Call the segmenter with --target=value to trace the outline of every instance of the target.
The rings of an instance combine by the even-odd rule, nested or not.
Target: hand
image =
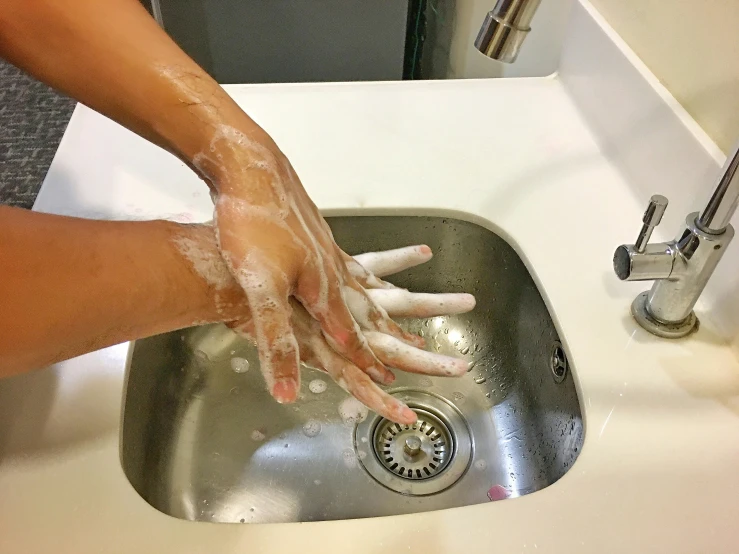
[[[468,294],[422,294],[396,288],[377,278],[426,262],[432,255],[427,246],[415,246],[390,251],[358,255],[355,259],[346,255],[346,266],[367,289],[366,293],[386,315],[397,317],[430,317],[463,313],[474,308],[475,298]],[[293,300],[291,324],[298,344],[301,359],[305,364],[324,371],[338,384],[372,410],[393,421],[403,424],[415,423],[416,415],[404,403],[380,389],[365,372],[336,352],[324,338],[320,326],[297,301]],[[437,376],[461,376],[467,371],[467,364],[464,360],[428,352],[412,346],[390,334],[369,329],[363,326],[364,334],[373,353],[383,363],[404,371]],[[231,324],[231,327],[249,337],[255,327],[250,320]],[[356,315],[358,322],[363,319]]]
[[[295,324],[308,322],[300,311],[293,317],[293,310],[300,306],[317,323],[323,338],[333,350],[378,383],[390,384],[395,378],[369,346],[367,332],[381,333],[413,345],[423,345],[423,340],[403,331],[376,302],[363,285],[382,288],[391,286],[368,274],[335,245],[330,229],[305,191],[287,159],[265,133],[257,128],[248,133],[222,125],[216,132],[208,151],[195,156],[192,164],[215,186],[215,218],[220,251],[231,272],[246,294],[252,316],[253,332],[266,382],[273,396],[280,402],[295,401],[299,387],[300,341],[296,335]]]

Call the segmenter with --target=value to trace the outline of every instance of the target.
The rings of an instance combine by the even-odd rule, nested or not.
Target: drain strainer
[[[396,424],[385,419],[380,421],[374,432],[373,444],[375,452],[380,462],[385,468],[401,477],[414,480],[432,477],[442,472],[448,464],[454,451],[454,440],[446,424],[433,414],[421,409],[415,409],[418,420],[413,426]]]
[[[408,390],[401,390],[392,394],[401,397],[419,418],[414,425],[397,424],[379,416],[364,421],[356,428],[355,443],[364,440],[372,445],[372,455],[361,458],[362,464],[371,476],[389,489],[409,495],[427,495],[446,489],[457,481],[467,469],[472,453],[472,441],[469,430],[459,411],[443,398],[427,392]]]

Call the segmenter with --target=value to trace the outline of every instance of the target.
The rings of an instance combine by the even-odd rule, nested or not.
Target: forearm
[[[227,320],[246,311],[242,295],[220,260],[211,229],[204,226],[186,226],[164,221],[130,222],[97,221],[57,216],[0,206],[0,376],[23,372],[106,346],[204,322]]]
[[[244,113],[216,82],[182,51],[156,23],[136,0],[5,0],[0,7],[0,55],[45,82],[61,90],[177,155],[190,164],[197,155],[207,150],[215,132],[225,122],[243,132],[267,136]]]

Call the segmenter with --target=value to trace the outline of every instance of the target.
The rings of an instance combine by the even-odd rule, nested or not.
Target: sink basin
[[[169,515],[186,520],[245,523],[314,521],[395,515],[481,503],[533,493],[559,480],[575,462],[583,442],[583,423],[571,366],[543,299],[523,262],[510,245],[492,231],[473,223],[449,218],[405,216],[329,217],[337,241],[349,254],[426,243],[436,252],[433,261],[390,278],[395,284],[420,292],[471,292],[477,297],[477,309],[466,315],[402,321],[404,327],[425,336],[429,349],[466,358],[471,370],[461,378],[433,378],[396,372],[398,379],[388,390],[403,397],[420,416],[415,428],[395,425],[366,410],[319,371],[304,368],[299,402],[280,406],[267,394],[254,347],[222,325],[196,327],[136,341],[128,368],[121,441],[121,458],[124,471],[136,491],[152,506]]]

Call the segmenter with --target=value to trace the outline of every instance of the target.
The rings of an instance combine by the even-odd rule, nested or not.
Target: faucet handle
[[[635,251],[639,253],[644,252],[654,229],[660,222],[666,210],[668,203],[668,199],[662,195],[653,195],[651,198],[642,220],[643,224],[634,246]]]

